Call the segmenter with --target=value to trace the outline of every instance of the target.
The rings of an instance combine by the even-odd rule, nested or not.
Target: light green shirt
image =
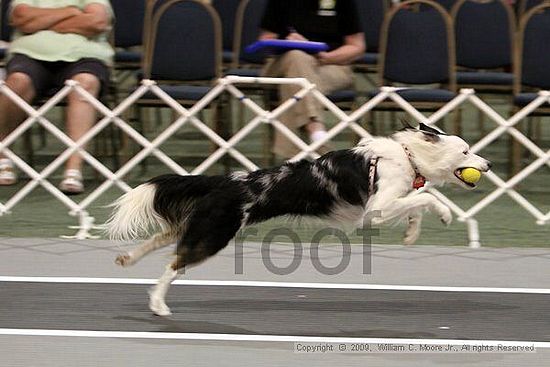
[[[106,32],[98,35],[92,38],[88,38],[82,35],[71,33],[62,34],[49,30],[45,30],[30,34],[25,34],[16,30],[9,48],[10,55],[17,53],[23,54],[35,59],[46,61],[59,61],[74,62],[84,58],[97,58],[110,66],[114,52],[108,41],[108,33]],[[82,9],[89,4],[96,3],[105,5],[112,17],[113,12],[109,0],[12,0],[11,9],[18,5],[24,4],[35,7],[44,8],[58,8],[70,6],[74,6]]]

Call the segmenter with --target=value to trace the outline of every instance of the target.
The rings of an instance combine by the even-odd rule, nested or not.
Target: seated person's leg
[[[266,68],[264,74],[268,76],[294,78],[305,78],[316,85],[321,92],[325,93],[348,86],[352,83],[351,72],[347,72],[348,67],[335,65],[320,65],[316,57],[298,50],[288,52],[274,60]],[[281,116],[281,120],[286,126],[295,131],[302,129],[306,132],[311,142],[319,140],[326,135],[326,129],[322,119],[322,107],[316,99],[308,94],[287,112]],[[284,136],[276,131],[273,152],[286,158],[292,157],[300,150]],[[281,102],[288,100],[302,88],[294,85],[280,85],[280,92]]]
[[[315,81],[311,79],[318,79],[315,75],[318,68],[318,63],[315,57],[301,51],[295,50],[285,53],[270,62],[266,67],[263,75],[273,77],[300,78],[306,78],[314,83]],[[312,135],[318,130],[323,131],[326,129],[320,120],[316,100],[307,95],[298,103],[285,112],[280,119],[283,124],[295,132],[304,129],[311,139]],[[274,141],[273,152],[278,155],[285,158],[290,158],[299,152],[299,149],[282,134],[276,131]],[[293,97],[301,88],[296,85],[287,84],[279,86],[279,94],[281,103]]]
[[[36,94],[43,90],[51,80],[51,76],[49,72],[40,61],[35,60],[23,55],[16,54],[11,58],[6,67],[7,76],[4,84],[28,103],[32,101]],[[27,116],[23,110],[4,94],[0,94],[0,140],[2,140],[14,130]],[[12,162],[0,153],[0,185],[10,185],[16,183],[16,174]]]
[[[321,93],[327,95],[335,91],[353,87],[353,72],[350,66],[329,64],[319,66],[317,76],[317,80],[314,82]],[[313,121],[304,127],[310,138],[313,143],[325,137],[327,133],[323,124],[315,121]],[[323,107],[314,99],[315,104],[313,108],[317,108],[317,116],[319,116]]]
[[[99,96],[102,89],[106,88],[109,76],[108,67],[98,60],[90,59],[84,59],[67,66],[63,76],[63,80],[68,79],[76,80],[84,89],[95,97]],[[82,137],[94,124],[96,120],[96,110],[89,102],[76,92],[71,92],[68,97],[68,106],[66,114],[66,125],[67,133],[72,140],[76,141]],[[77,194],[83,192],[84,189],[81,172],[83,159],[80,154],[75,153],[67,160],[64,178],[60,186],[61,190],[67,194]]]

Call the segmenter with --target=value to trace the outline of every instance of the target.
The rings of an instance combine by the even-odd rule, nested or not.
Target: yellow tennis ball
[[[479,181],[481,177],[481,172],[478,170],[474,168],[466,168],[461,171],[461,176],[464,181],[470,183],[475,183]]]

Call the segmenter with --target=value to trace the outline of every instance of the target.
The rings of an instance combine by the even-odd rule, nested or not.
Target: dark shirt
[[[329,45],[330,51],[343,45],[345,36],[362,32],[355,1],[349,0],[269,0],[261,24],[262,29],[278,34],[280,39],[285,39],[292,29],[311,41],[324,42]]]

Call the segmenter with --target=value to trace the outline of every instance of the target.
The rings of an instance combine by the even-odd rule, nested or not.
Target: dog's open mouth
[[[475,188],[476,186],[476,184],[465,181],[462,177],[462,172],[464,168],[460,168],[454,171],[454,175],[463,183],[467,186],[471,188]]]

